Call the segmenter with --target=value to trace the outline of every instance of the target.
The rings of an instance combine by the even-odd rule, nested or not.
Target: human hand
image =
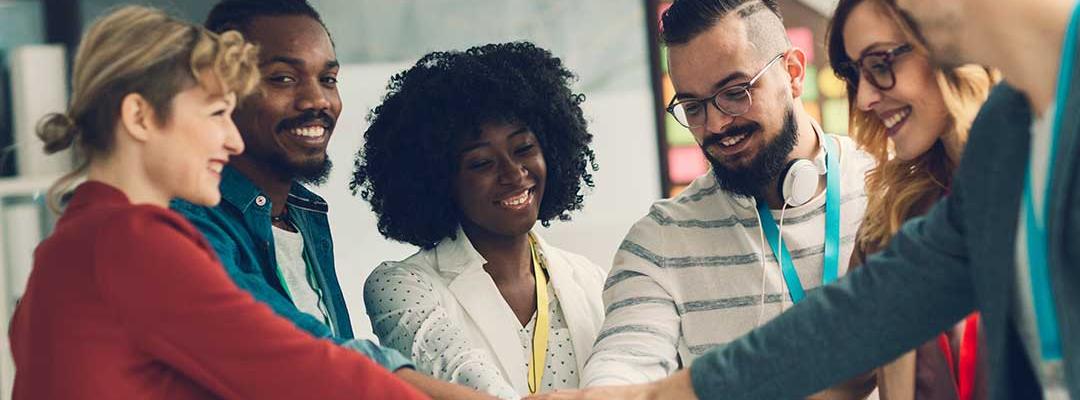
[[[684,369],[663,380],[647,384],[600,387],[596,387],[579,390],[563,390],[530,396],[523,400],[606,400],[611,399],[634,400],[658,400],[677,399],[698,400],[692,388],[688,369]]]

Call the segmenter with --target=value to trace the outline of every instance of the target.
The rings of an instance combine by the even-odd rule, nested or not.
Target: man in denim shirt
[[[236,284],[305,331],[360,352],[433,397],[483,397],[477,393],[415,373],[409,360],[397,351],[354,338],[349,316],[334,267],[333,250],[325,200],[305,188],[302,183],[318,184],[325,181],[331,166],[325,149],[342,107],[337,87],[338,63],[331,39],[318,13],[305,0],[225,0],[213,7],[205,26],[216,33],[234,29],[259,46],[259,65],[262,75],[257,93],[240,104],[232,117],[243,138],[247,149],[223,170],[220,186],[223,201],[215,208],[201,207],[177,200],[171,206],[190,220],[205,235]]]

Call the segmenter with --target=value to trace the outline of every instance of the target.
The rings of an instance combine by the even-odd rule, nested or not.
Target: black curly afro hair
[[[462,215],[452,198],[452,181],[458,170],[458,145],[467,139],[479,136],[481,127],[488,123],[521,122],[534,133],[541,147],[547,168],[544,197],[541,202],[538,218],[546,227],[553,219],[570,220],[569,212],[583,207],[583,186],[594,187],[591,172],[597,169],[594,152],[588,147],[592,139],[580,106],[585,98],[569,89],[574,75],[564,67],[560,59],[528,42],[481,45],[464,51],[436,52],[424,56],[413,67],[392,77],[382,104],[370,112],[364,147],[357,156],[350,190],[369,202],[378,219],[378,231],[387,238],[431,249],[443,239],[454,237]]]

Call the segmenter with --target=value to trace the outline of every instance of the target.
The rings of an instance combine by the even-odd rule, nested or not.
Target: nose
[[[229,118],[229,122],[227,125],[224,146],[227,152],[231,156],[235,156],[241,154],[245,148],[244,142],[235,124]]]
[[[876,104],[880,102],[882,98],[882,94],[879,89],[874,86],[865,78],[865,74],[861,74],[858,87],[856,93],[856,105],[859,110],[866,112],[868,112],[872,110]]]
[[[722,111],[711,101],[706,104],[706,122],[704,127],[707,132],[716,133],[721,132],[734,121],[735,117],[728,114]]]
[[[500,166],[498,178],[498,182],[503,185],[516,186],[521,184],[524,180],[528,173],[528,172],[523,164],[512,159],[509,158],[500,162]]]
[[[297,91],[299,91],[296,105],[299,110],[328,110],[331,106],[331,98],[334,94],[329,92],[332,90],[323,87],[318,80],[306,80]]]

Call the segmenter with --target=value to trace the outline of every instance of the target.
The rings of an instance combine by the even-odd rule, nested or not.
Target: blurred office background
[[[311,0],[331,32],[342,67],[340,87],[344,109],[328,150],[336,167],[327,183],[314,189],[328,200],[338,272],[358,335],[371,335],[361,296],[365,277],[381,261],[402,259],[417,250],[411,246],[386,241],[375,230],[375,219],[367,203],[349,193],[346,184],[365,129],[367,112],[380,100],[390,75],[403,69],[430,50],[461,49],[492,42],[529,40],[551,51],[579,76],[575,90],[586,94],[585,108],[601,170],[595,173],[596,188],[587,195],[585,208],[570,222],[558,222],[540,231],[548,240],[565,249],[585,255],[597,264],[608,266],[625,232],[657,199],[677,194],[682,187],[706,171],[705,161],[689,133],[662,112],[673,93],[666,72],[666,51],[656,43],[658,16],[671,2],[662,0]],[[80,32],[112,7],[133,2],[110,0],[0,0],[0,279],[0,351],[7,354],[7,322],[28,275],[34,246],[48,233],[54,218],[43,207],[43,193],[52,180],[70,166],[70,156],[43,157],[32,128],[45,112],[61,111],[66,101],[70,63]],[[807,51],[811,61],[804,103],[829,132],[845,133],[848,109],[841,86],[828,69],[823,47],[826,18],[835,0],[779,0],[793,44]],[[163,8],[180,17],[201,22],[216,0],[154,0],[134,2]],[[12,369],[7,356],[0,364],[0,399],[9,398]]]

